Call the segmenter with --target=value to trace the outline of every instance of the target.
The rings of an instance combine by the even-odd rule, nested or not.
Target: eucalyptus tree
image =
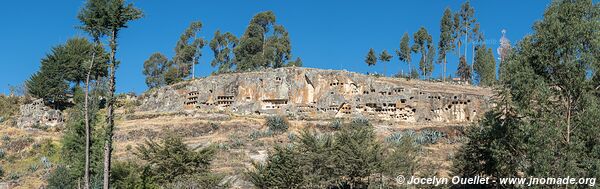
[[[143,73],[146,77],[145,82],[149,88],[154,88],[166,85],[167,83],[166,79],[166,75],[167,71],[171,68],[172,61],[169,61],[167,57],[160,53],[153,53],[144,63],[144,68]]]
[[[184,78],[191,74],[193,80],[195,76],[195,65],[198,64],[198,61],[201,55],[201,49],[205,46],[205,41],[201,38],[196,37],[202,28],[202,22],[198,21],[191,23],[189,27],[184,31],[177,43],[175,49],[175,55],[173,58],[174,62],[180,70],[178,70],[180,75],[178,77],[183,79]]]
[[[386,51],[388,50],[383,50],[379,56],[379,60],[380,60],[384,67],[384,71],[383,74],[385,77],[386,73],[386,65],[385,63],[390,61],[392,59],[392,55],[391,55]]]
[[[447,54],[450,51],[455,47],[454,44],[453,34],[454,26],[452,14],[450,8],[446,8],[440,22],[440,38],[438,44],[438,58],[437,62],[443,64],[442,76],[442,80],[445,81],[446,77]]]
[[[467,0],[466,2],[462,4],[460,9],[458,13],[459,19],[460,21],[458,25],[459,27],[455,29],[458,30],[459,35],[457,36],[459,37],[464,36],[464,41],[462,41],[462,44],[464,44],[464,53],[465,59],[468,59],[467,53],[468,45],[469,41],[472,41],[473,37],[469,35],[469,32],[473,30],[474,26],[474,24],[476,21],[474,17],[474,8],[470,5],[470,1]],[[460,49],[460,44],[459,47]]]
[[[425,68],[424,67],[426,79],[430,79],[434,69],[434,64],[436,52],[435,46],[433,45],[429,45],[428,48],[427,52]]]
[[[413,39],[414,43],[412,47],[412,52],[419,53],[421,54],[421,58],[419,64],[420,69],[423,76],[426,76],[429,72],[429,67],[428,52],[431,48],[430,47],[432,44],[432,38],[425,28],[421,26],[419,30],[413,35]]]
[[[401,39],[400,46],[399,50],[396,50],[396,54],[397,54],[399,60],[407,63],[409,68],[409,72],[413,71],[410,65],[411,59],[411,49],[409,44],[410,42],[410,38],[408,33],[406,31]]]
[[[114,126],[114,97],[116,81],[116,69],[119,63],[116,59],[117,45],[117,41],[119,33],[122,29],[127,28],[129,22],[135,20],[142,18],[142,11],[134,6],[130,3],[126,3],[125,0],[108,0],[104,7],[105,11],[103,24],[107,31],[109,37],[110,57],[110,64],[109,89],[109,93],[107,103],[107,118],[106,137],[104,145],[104,158],[103,189],[110,189],[110,172],[112,148],[112,141]]]
[[[234,49],[236,68],[239,71],[245,71],[268,67],[272,67],[276,68],[285,66],[291,58],[291,43],[288,32],[283,26],[276,23],[276,19],[274,14],[271,10],[259,13],[254,16]],[[292,62],[296,65],[299,65],[298,62]]]
[[[253,17],[241,38],[238,46],[234,49],[235,53],[235,57],[237,65],[237,70],[245,71],[252,70],[267,66],[267,61],[265,55],[265,51],[267,43],[266,41],[268,32],[269,32],[271,27],[275,24],[275,16],[272,11],[265,11],[257,14]]]
[[[275,68],[283,67],[288,60],[291,59],[291,43],[289,38],[289,34],[283,26],[279,25],[275,25],[273,31],[273,35],[269,36],[266,40],[266,45],[264,50],[267,54],[265,56],[268,62],[268,66]]]
[[[211,67],[218,67],[216,73],[225,73],[233,71],[235,64],[234,60],[235,60],[233,49],[235,49],[239,41],[234,35],[228,32],[222,34],[218,29],[214,35],[213,39],[210,41],[209,45],[214,54],[214,58],[211,62]]]

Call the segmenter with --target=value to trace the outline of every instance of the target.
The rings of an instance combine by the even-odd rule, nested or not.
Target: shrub
[[[288,122],[284,117],[280,116],[270,116],[272,117],[267,117],[266,122],[266,124],[269,129],[270,130],[274,132],[283,132],[287,131],[289,127],[289,123]]]
[[[76,180],[73,176],[69,174],[69,172],[66,167],[62,166],[58,166],[57,168],[50,172],[50,173],[47,180],[48,185],[48,189],[52,189],[71,188],[77,188],[77,184],[73,182]]]
[[[2,136],[2,140],[6,143],[8,143],[10,140],[10,136],[6,134]]]
[[[5,157],[5,153],[4,149],[0,149],[0,159],[3,159]]]
[[[8,179],[14,181],[19,179],[20,177],[20,175],[18,173],[14,172],[12,173],[10,173],[8,177]]]
[[[208,173],[209,174],[205,173],[201,174],[183,175],[176,178],[172,181],[164,185],[165,188],[207,188],[222,189],[229,188],[229,182],[227,182],[220,184],[224,177],[223,175],[212,174]]]
[[[329,125],[329,129],[330,128],[334,130],[338,130],[342,127],[343,123],[342,120],[338,119],[334,119],[336,120],[331,121]]]
[[[3,177],[4,175],[4,170],[1,164],[0,167],[0,177]]]
[[[352,119],[351,123],[350,124],[351,127],[356,127],[371,126],[370,122],[367,118],[359,117],[357,118]]]
[[[180,176],[194,174],[209,173],[210,169],[209,168],[216,152],[216,149],[212,146],[199,149],[197,148],[188,148],[186,144],[184,144],[182,138],[173,134],[169,134],[158,142],[147,140],[144,144],[139,146],[136,155],[139,159],[146,161],[149,168],[149,174],[159,183],[167,183]]]
[[[213,122],[210,122],[209,124],[212,130],[218,130],[220,127],[221,126]]]
[[[385,138],[386,142],[398,144],[402,143],[404,138],[408,137],[412,138],[413,142],[420,145],[427,144],[433,144],[437,143],[440,139],[445,138],[446,138],[446,134],[442,132],[434,130],[433,130],[426,129],[419,132],[418,133],[413,130],[409,130],[393,133],[389,136]]]
[[[269,130],[265,131],[263,131],[256,130],[252,132],[249,136],[250,139],[252,140],[256,140],[260,138],[267,137],[271,137],[273,135],[273,131]]]

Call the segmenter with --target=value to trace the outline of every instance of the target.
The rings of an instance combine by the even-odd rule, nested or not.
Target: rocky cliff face
[[[427,82],[393,78],[380,78],[346,71],[305,68],[282,68],[243,73],[224,74],[198,79],[169,86],[150,91],[143,96],[140,110],[155,112],[174,112],[188,110],[206,111],[215,110],[227,110],[239,115],[258,114],[280,114],[320,118],[333,117],[350,117],[363,116],[386,120],[409,122],[436,122],[455,123],[472,121],[492,106],[490,102],[491,91],[489,89],[467,86]]]
[[[20,128],[25,128],[37,126],[46,126],[51,127],[56,126],[63,123],[63,117],[61,111],[52,109],[44,105],[43,100],[41,99],[37,99],[29,104],[25,104],[20,106],[20,115],[17,121],[17,126]]]

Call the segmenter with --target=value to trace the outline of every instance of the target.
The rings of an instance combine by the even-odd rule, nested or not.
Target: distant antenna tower
[[[502,29],[501,32],[502,32],[502,36],[500,39],[500,45],[497,50],[497,52],[499,56],[500,64],[505,59],[508,53],[511,48],[510,40],[506,37],[506,29]]]

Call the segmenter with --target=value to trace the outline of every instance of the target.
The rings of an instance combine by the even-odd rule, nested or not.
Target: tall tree
[[[470,1],[468,0],[462,4],[458,14],[460,19],[459,28],[456,30],[460,30],[459,34],[459,38],[460,36],[464,36],[464,41],[462,41],[462,45],[463,43],[465,48],[464,53],[465,59],[468,59],[467,52],[468,47],[468,43],[472,40],[472,36],[469,35],[469,32],[473,30],[475,21],[474,14],[474,8],[470,6]]]
[[[414,43],[412,47],[412,52],[419,53],[421,54],[421,58],[419,62],[419,65],[421,72],[422,75],[426,77],[429,72],[429,64],[428,66],[429,61],[427,57],[428,57],[428,49],[429,51],[431,44],[432,46],[432,38],[425,28],[421,26],[419,30],[413,35],[413,39]]]
[[[285,64],[291,57],[291,45],[289,37],[289,33],[287,31],[283,26],[279,25],[274,26],[273,34],[267,38],[266,44],[265,48],[266,58],[268,62],[268,67],[279,68],[285,66]]]
[[[231,72],[235,65],[234,58],[233,50],[238,45],[238,39],[232,34],[228,32],[222,34],[218,29],[214,35],[213,39],[210,41],[209,45],[214,54],[214,58],[211,62],[212,67],[218,67],[216,73],[224,73]]]
[[[467,82],[467,83],[471,83],[471,77],[472,71],[469,65],[468,65],[464,56],[461,56],[459,62],[459,64],[457,70],[457,74],[461,80]]]
[[[205,46],[205,41],[201,38],[196,37],[202,28],[202,22],[198,21],[191,23],[189,27],[183,32],[178,41],[175,48],[175,56],[173,57],[173,61],[179,69],[179,75],[178,77],[182,79],[185,78],[191,74],[193,80],[195,76],[195,65],[198,64],[198,61],[201,55],[201,49]]]
[[[46,57],[47,58],[42,59],[42,64],[41,69],[36,73],[31,76],[25,83],[29,94],[34,97],[43,99],[46,104],[50,105],[56,109],[61,109],[67,101],[66,95],[69,89],[68,82],[64,79],[63,70],[60,65],[60,64]]]
[[[461,58],[460,57],[462,56],[461,51],[461,47],[463,43],[461,37],[462,36],[461,34],[463,30],[461,28],[461,24],[460,15],[459,13],[455,13],[454,15],[453,13],[453,23],[452,38],[454,42],[455,46],[455,52],[457,53],[457,57]]]
[[[101,43],[101,38],[107,35],[108,31],[106,27],[105,27],[107,19],[103,9],[106,1],[100,0],[88,0],[77,16],[81,23],[80,29],[86,32],[91,36],[96,47],[104,50]],[[97,50],[92,53],[92,54],[88,71],[86,77],[85,86],[84,113],[86,146],[85,149],[85,163],[84,184],[84,188],[89,189],[90,187],[90,153],[91,137],[89,101],[89,85],[92,69],[96,63]],[[102,62],[101,64],[107,66],[106,62]]]
[[[469,35],[472,43],[472,51],[473,55],[471,58],[471,70],[474,70],[473,65],[474,67],[475,61],[475,54],[476,46],[482,45],[480,44],[483,43],[484,38],[483,34],[480,30],[480,24],[476,22],[472,30]],[[475,74],[472,74],[472,77],[475,77]],[[471,78],[471,80],[474,80],[474,78]]]
[[[167,82],[165,77],[167,72],[171,67],[172,62],[169,61],[167,57],[160,53],[153,53],[144,63],[144,68],[143,73],[146,77],[145,82],[149,88],[153,88],[163,86],[168,83]]]
[[[431,78],[432,72],[433,74],[434,64],[436,52],[435,46],[431,44],[432,45],[428,45],[427,55],[426,60],[425,69],[425,75],[427,79]]]
[[[94,45],[84,38],[73,38],[68,40],[65,44],[58,45],[52,48],[51,53],[47,54],[41,61],[41,66],[39,71],[26,83],[30,93],[35,97],[45,99],[48,104],[52,105],[56,108],[65,108],[62,106],[66,105],[66,94],[68,91],[68,85],[72,83],[76,84],[81,82],[87,72],[89,65],[89,59],[96,50],[101,54],[98,57],[101,62],[106,62],[106,57],[102,49]],[[105,76],[107,72],[105,64],[98,64],[90,69],[90,74],[97,78]]]
[[[392,56],[393,55],[391,55],[386,51],[388,50],[383,50],[379,56],[379,59],[384,66],[384,70],[383,74],[385,77],[386,73],[386,62],[389,62],[391,60]]]
[[[534,24],[532,34],[523,38],[503,62],[504,65],[495,109],[485,115],[479,126],[467,133],[469,140],[457,154],[455,165],[455,173],[466,177],[475,175],[501,177],[548,177],[552,175],[568,175],[575,177],[597,178],[600,174],[600,141],[597,136],[600,129],[597,119],[600,115],[600,99],[598,95],[600,83],[599,69],[600,59],[600,4],[589,0],[574,0],[570,1],[554,1],[547,7],[542,19]]]
[[[488,48],[484,45],[482,45],[477,48],[475,55],[475,61],[473,67],[474,67],[473,71],[477,74],[477,78],[476,78],[481,86],[490,86],[494,83],[496,76],[496,66],[494,58],[490,48]]]
[[[438,62],[443,64],[442,76],[442,80],[445,81],[446,77],[447,54],[450,51],[455,47],[454,44],[453,34],[454,26],[452,14],[450,8],[446,8],[440,22],[440,38],[438,44]]]
[[[411,49],[409,44],[410,42],[410,38],[408,33],[406,32],[405,32],[401,40],[399,50],[396,50],[396,54],[397,54],[399,60],[407,63],[409,68],[409,72],[413,71],[412,70],[411,65],[410,67],[411,57]]]
[[[238,69],[244,71],[257,69],[262,67],[266,67],[268,62],[265,56],[265,51],[267,43],[267,35],[271,28],[275,23],[275,16],[272,11],[267,11],[256,14],[250,22],[246,30],[240,39],[240,43],[235,49],[235,55]]]
[[[123,28],[127,28],[127,23],[133,20],[136,20],[142,17],[142,11],[131,4],[126,3],[125,0],[109,0],[104,8],[106,15],[105,14],[106,21],[104,22],[109,34],[110,60],[109,92],[107,103],[107,120],[106,137],[104,147],[104,162],[103,185],[104,189],[110,189],[110,175],[112,147],[112,141],[114,126],[114,97],[116,81],[116,69],[119,63],[116,59],[117,44],[118,34]]]
[[[373,48],[370,48],[370,49],[365,59],[365,64],[366,62],[368,66],[374,66],[377,62],[377,56]]]

